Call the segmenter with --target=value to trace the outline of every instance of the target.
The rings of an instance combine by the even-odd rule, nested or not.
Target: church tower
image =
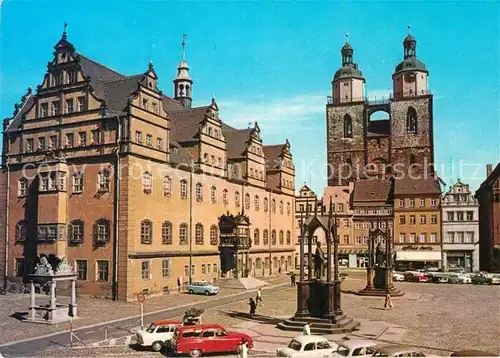
[[[365,80],[353,59],[353,49],[348,41],[348,37],[346,33],[346,41],[341,50],[342,66],[336,71],[332,83],[332,96],[328,97],[327,110],[327,150],[328,172],[328,186],[335,186],[344,185],[356,179],[360,168],[364,167],[366,160],[364,139],[366,131],[366,106],[364,94],[364,88]]]
[[[177,75],[173,82],[174,82],[174,99],[178,100],[182,104],[184,108],[191,108],[192,100],[192,84],[193,82],[190,77],[188,64],[185,60],[185,51],[187,35],[183,35],[182,50],[182,58],[180,63],[177,69]]]
[[[410,170],[415,174],[429,173],[433,172],[432,164],[434,160],[433,143],[433,121],[432,96],[428,90],[428,72],[424,64],[416,57],[417,41],[410,33],[410,26],[408,26],[408,34],[403,42],[404,58],[396,67],[393,76],[393,97],[390,104],[391,112],[391,150],[390,157],[394,169],[400,172]]]

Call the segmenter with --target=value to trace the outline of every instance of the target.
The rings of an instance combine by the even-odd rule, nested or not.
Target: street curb
[[[0,348],[31,341],[47,338],[59,335],[65,333],[69,332],[69,330],[63,330],[44,335],[28,338],[8,343],[0,344]],[[79,331],[87,329],[115,323],[127,320],[141,317],[140,313],[139,315],[135,315],[116,319],[104,322],[97,323],[86,326],[80,327],[73,330],[73,333],[77,333]],[[208,302],[214,300],[208,299],[197,302],[154,311],[150,312],[144,314],[144,316],[152,315],[177,309],[181,308],[194,306]],[[226,298],[238,296],[247,293],[252,292],[256,292],[258,289],[252,289],[220,297],[215,300],[222,300]],[[262,288],[263,291],[272,289],[277,287],[284,286],[289,286],[289,282],[285,282],[283,283],[266,286]]]

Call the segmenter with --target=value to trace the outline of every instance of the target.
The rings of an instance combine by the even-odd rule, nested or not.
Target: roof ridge
[[[206,109],[210,106],[200,106],[202,107],[187,108],[183,108],[172,110],[169,111],[171,112],[185,112],[198,110],[205,109]],[[176,99],[166,96],[165,97],[175,100]]]
[[[126,76],[124,78],[116,79],[118,80],[101,81],[100,82],[105,84],[117,82],[129,80],[133,79],[137,77],[141,77],[144,75],[139,74],[138,75]]]
[[[110,71],[123,77],[127,77],[128,76],[124,75],[123,74],[112,69],[107,66],[100,63],[94,60],[93,60],[86,56],[78,52],[76,52],[79,56],[84,58],[89,61]]]

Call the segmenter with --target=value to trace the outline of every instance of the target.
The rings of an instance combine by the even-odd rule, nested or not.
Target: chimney
[[[486,177],[489,177],[492,172],[492,164],[487,164],[486,167]]]

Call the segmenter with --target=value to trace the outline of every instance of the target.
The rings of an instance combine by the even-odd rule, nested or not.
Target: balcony
[[[366,102],[367,100],[367,98],[365,97],[361,97],[349,99],[334,98],[331,96],[327,96],[327,105],[337,105],[351,103],[362,102]]]
[[[233,247],[239,249],[249,249],[251,245],[251,241],[250,238],[246,237],[233,237],[235,236],[223,237],[221,235],[220,242],[220,246],[223,247]]]

